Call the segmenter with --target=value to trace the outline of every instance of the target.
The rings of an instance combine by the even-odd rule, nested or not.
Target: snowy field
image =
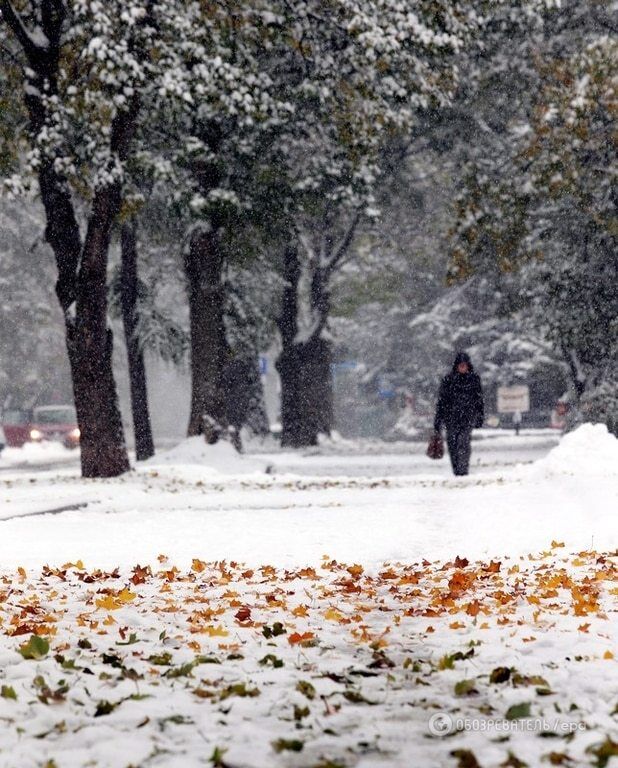
[[[429,462],[420,445],[329,444],[308,455],[264,451],[238,458],[226,444],[211,450],[195,439],[159,456],[124,478],[107,481],[81,481],[69,456],[62,469],[48,470],[50,455],[30,469],[13,456],[0,458],[0,719],[0,768],[111,766],[345,767],[618,765],[618,522],[618,442],[601,427],[585,426],[561,441],[545,433],[485,436],[475,442],[472,475],[453,479],[446,462]]]

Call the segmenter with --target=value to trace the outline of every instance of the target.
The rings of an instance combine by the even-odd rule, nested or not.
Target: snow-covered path
[[[487,473],[462,479],[415,476],[387,478],[228,478],[225,482],[177,476],[179,471],[161,468],[114,481],[85,483],[68,477],[0,482],[1,518],[12,518],[0,524],[0,561],[5,565],[26,565],[82,559],[101,568],[150,561],[162,551],[184,566],[194,557],[242,560],[254,565],[269,561],[285,567],[317,562],[324,555],[374,566],[390,559],[450,557],[459,554],[476,557],[533,552],[547,546],[552,539],[561,536],[572,550],[612,547],[618,491],[602,484],[594,489],[578,476],[536,477],[528,470]],[[54,515],[30,517],[31,513],[83,503],[88,506]]]
[[[430,474],[445,477],[449,475],[448,462],[430,462],[425,455],[426,446],[423,442],[339,441],[302,451],[271,450],[255,445],[249,446],[248,455],[267,462],[276,474],[292,474],[316,476],[351,476],[380,477],[397,475]],[[506,430],[481,430],[474,433],[471,467],[474,473],[536,461],[546,455],[559,442],[560,434],[553,430],[524,430],[518,438]],[[77,451],[68,450],[59,444],[28,444],[21,449],[6,448],[0,455],[0,478],[79,469],[79,455]]]
[[[580,446],[573,456],[546,459],[534,465],[495,465],[506,452],[512,458],[548,445],[548,437],[532,436],[526,438],[500,437],[479,441],[474,453],[487,461],[465,478],[452,478],[446,460],[432,463],[421,454],[385,453],[357,455],[331,449],[330,455],[257,455],[240,459],[223,447],[211,456],[219,472],[198,463],[194,453],[170,452],[123,478],[106,481],[81,481],[73,470],[8,475],[0,479],[0,561],[8,567],[81,559],[100,568],[150,561],[163,551],[180,565],[188,565],[193,557],[242,560],[253,565],[268,561],[286,567],[315,563],[324,555],[377,567],[386,560],[465,556],[482,557],[539,551],[558,537],[573,551],[593,547],[607,550],[616,544],[615,511],[618,507],[617,476],[595,475],[595,456]],[[265,474],[259,471],[268,464],[297,470],[294,474]],[[348,476],[344,470],[361,466],[372,463],[370,476]],[[320,475],[306,474],[320,463],[331,471]],[[392,471],[395,459],[399,473],[379,475],[379,467]],[[404,458],[409,462],[411,474],[403,474]]]

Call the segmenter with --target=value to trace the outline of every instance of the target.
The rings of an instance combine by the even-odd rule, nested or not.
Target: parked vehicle
[[[75,448],[79,445],[80,431],[78,427],[75,407],[68,405],[37,406],[33,410],[29,433],[29,441],[40,442],[44,440],[60,442],[69,448]]]
[[[30,440],[30,435],[32,414],[28,410],[12,408],[4,411],[2,418],[2,426],[6,441],[7,447],[21,447]]]
[[[0,455],[6,445],[6,441],[4,433],[2,426],[0,426]]]

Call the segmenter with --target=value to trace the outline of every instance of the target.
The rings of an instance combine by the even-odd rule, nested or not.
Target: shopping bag
[[[444,445],[442,435],[438,432],[434,432],[429,441],[426,453],[429,458],[434,459],[442,459],[444,455]]]

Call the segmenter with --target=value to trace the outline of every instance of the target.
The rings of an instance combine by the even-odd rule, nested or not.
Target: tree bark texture
[[[281,382],[281,397],[282,445],[286,447],[305,447],[317,444],[319,434],[330,434],[333,427],[333,401],[331,368],[332,352],[331,344],[320,335],[323,325],[323,321],[307,341],[298,342],[298,286],[301,273],[297,250],[291,246],[284,252],[284,272],[285,286],[282,298],[282,305],[278,323],[283,348],[276,363]],[[312,283],[312,309],[322,313],[329,305],[324,293],[324,287],[316,277]],[[320,314],[321,320],[327,317]]]
[[[121,302],[123,325],[127,354],[130,385],[131,406],[135,440],[136,456],[138,461],[146,460],[154,455],[154,448],[149,410],[144,358],[137,335],[137,317],[138,283],[137,260],[138,262],[136,224],[135,220],[130,220],[121,226]]]
[[[107,323],[107,264],[111,229],[120,207],[120,182],[100,189],[94,197],[77,278],[77,297],[74,329],[69,335],[69,355],[72,367],[75,402],[81,433],[80,439],[82,476],[87,477],[105,477],[116,476],[130,470],[112,365],[113,335]]]
[[[226,401],[223,383],[223,374],[228,354],[224,323],[223,256],[216,229],[204,226],[194,228],[185,256],[185,269],[189,301],[191,348],[191,405],[188,436],[204,434],[208,443],[217,442],[221,432],[226,429]]]

